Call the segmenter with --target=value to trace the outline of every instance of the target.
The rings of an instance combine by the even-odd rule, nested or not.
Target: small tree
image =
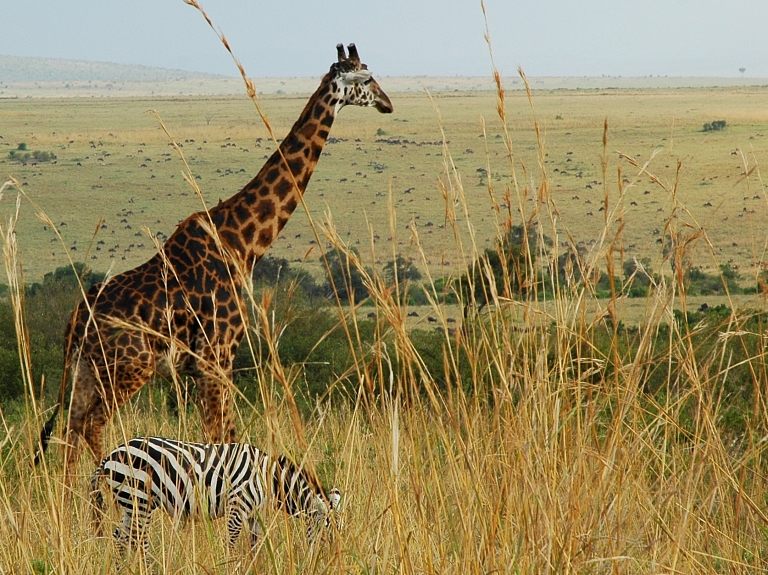
[[[422,279],[422,274],[414,264],[411,259],[398,254],[395,259],[387,263],[383,269],[383,273],[390,286],[400,285],[400,297],[403,302],[408,301],[411,295],[411,290],[406,286],[411,282],[417,282]],[[419,288],[413,286],[415,291],[418,292]]]
[[[254,283],[260,283],[272,285],[277,284],[279,280],[290,277],[291,273],[290,266],[288,260],[284,258],[263,257],[253,269],[252,276]]]
[[[649,258],[644,258],[639,262],[633,259],[624,261],[623,267],[624,277],[624,291],[630,297],[643,297],[647,296],[651,285],[651,278],[653,274],[650,264]]]
[[[391,284],[395,284],[396,279],[399,284],[408,281],[421,281],[422,275],[410,258],[406,258],[401,255],[397,255],[395,260],[388,262],[383,269],[384,274]]]
[[[536,266],[538,246],[538,239],[531,226],[516,225],[511,227],[503,237],[496,242],[495,249],[486,249],[461,279],[459,283],[464,302],[473,302],[482,306],[487,304],[491,295],[491,284],[499,296],[509,298],[525,296],[533,286],[537,279]],[[493,280],[493,284],[489,283],[488,269]]]
[[[346,302],[350,300],[350,296],[354,296],[354,301],[359,301],[368,297],[368,290],[363,282],[361,274],[355,265],[351,262],[347,252],[336,248],[324,254],[327,262],[325,291],[328,298],[333,296],[334,288],[341,302]],[[354,247],[351,252],[356,257],[360,254]],[[325,263],[322,257],[320,263]]]

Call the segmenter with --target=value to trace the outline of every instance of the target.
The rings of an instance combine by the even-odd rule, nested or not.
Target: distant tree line
[[[353,358],[349,351],[348,328],[335,309],[336,300],[367,305],[368,291],[364,278],[372,270],[359,268],[355,251],[330,250],[325,256],[327,266],[324,278],[319,280],[304,270],[295,268],[284,258],[265,257],[255,268],[253,276],[255,290],[268,289],[274,291],[269,316],[280,338],[277,354],[282,365],[299,367],[300,373],[297,384],[311,407],[311,398],[324,394],[333,382],[335,392],[348,397],[358,383],[354,378],[339,384],[339,374],[351,373]],[[548,256],[554,246],[550,240],[523,226],[512,226],[493,248],[486,249],[459,277],[439,277],[434,284],[438,299],[447,304],[463,303],[478,308],[494,303],[494,293],[502,300],[551,297],[555,289],[567,294],[588,284],[596,297],[610,297],[612,293],[632,297],[646,297],[653,283],[660,279],[647,262],[626,261],[616,278],[601,270],[592,271],[590,277],[584,277],[584,253],[568,249],[554,258]],[[33,374],[38,386],[43,373],[48,383],[61,381],[63,361],[63,332],[72,310],[81,297],[81,291],[105,278],[79,263],[73,267],[61,267],[45,275],[42,281],[27,285],[24,294],[24,309],[29,334]],[[0,400],[20,398],[24,393],[16,341],[16,327],[7,288],[0,287]],[[399,294],[401,304],[427,304],[426,288],[420,284],[421,274],[412,261],[401,254],[383,266],[379,278],[393,294]],[[736,271],[725,263],[715,275],[694,267],[686,270],[684,276],[689,295],[703,295],[767,290],[768,278],[763,278],[752,288],[740,288]],[[236,384],[246,396],[257,398],[258,385],[254,372],[255,362],[261,365],[275,350],[256,336],[252,346],[242,345],[235,360]],[[415,347],[438,384],[443,386],[444,372],[445,337],[442,330],[417,329],[410,335]],[[358,317],[355,328],[363,347],[373,345],[377,331],[376,318]],[[460,355],[461,385],[471,389],[473,377]],[[165,389],[163,397],[169,397],[170,384],[160,381],[146,393]],[[473,314],[464,321],[484,321],[480,315]],[[54,393],[58,385],[48,385],[47,395]],[[254,329],[259,330],[258,320],[251,318]],[[711,308],[701,312],[714,313],[718,308]]]

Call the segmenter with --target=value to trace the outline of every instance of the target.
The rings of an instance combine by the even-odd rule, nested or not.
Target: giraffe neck
[[[318,161],[339,107],[339,101],[333,80],[327,75],[311,97],[292,129],[255,177],[239,192],[210,210],[210,214],[222,240],[247,274],[274,241],[298,205]]]

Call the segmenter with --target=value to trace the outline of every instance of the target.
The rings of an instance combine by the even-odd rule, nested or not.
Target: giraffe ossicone
[[[353,43],[348,46],[348,56],[341,44],[337,46],[338,58],[311,97],[287,136],[257,174],[241,191],[207,211],[195,213],[181,223],[155,256],[146,262],[91,288],[72,314],[65,333],[65,363],[58,403],[41,433],[37,463],[48,445],[56,416],[65,403],[65,393],[71,372],[72,390],[66,433],[66,472],[69,476],[78,457],[80,437],[84,439],[96,462],[103,456],[103,428],[115,411],[128,401],[156,372],[169,371],[194,377],[207,441],[219,443],[236,441],[232,402],[232,368],[235,352],[245,333],[247,317],[240,290],[257,261],[263,256],[297,207],[311,177],[338,111],[346,105],[374,107],[381,113],[392,113],[392,103],[360,59]]]

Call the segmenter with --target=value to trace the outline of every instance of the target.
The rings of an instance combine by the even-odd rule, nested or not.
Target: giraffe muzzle
[[[390,100],[386,94],[381,91],[376,97],[374,104],[375,108],[381,113],[387,114],[392,113],[394,108]]]

